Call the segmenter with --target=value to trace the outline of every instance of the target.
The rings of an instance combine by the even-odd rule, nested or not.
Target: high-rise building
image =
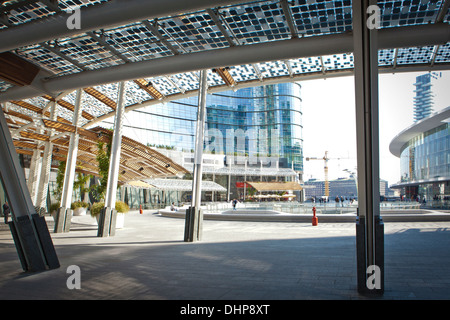
[[[437,79],[441,75],[437,73],[433,72],[422,75],[416,77],[416,82],[413,84],[417,87],[414,91],[416,94],[414,98],[414,121],[419,121],[431,115],[432,112],[433,102],[432,96],[433,97],[431,88],[432,86],[431,78]]]
[[[303,166],[302,146],[303,142],[302,134],[301,85],[296,83],[282,83],[215,93],[206,95],[206,118],[203,167],[203,172],[207,179],[217,182],[227,189],[227,196],[243,198],[245,191],[242,186],[244,181],[295,181],[302,180]],[[124,134],[152,147],[158,148],[169,157],[178,157],[181,165],[185,166],[188,170],[192,168],[197,116],[198,97],[188,97],[182,99],[127,112],[123,130]],[[111,119],[104,122],[106,126],[112,125]]]

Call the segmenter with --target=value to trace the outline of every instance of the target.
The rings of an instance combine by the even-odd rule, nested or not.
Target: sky
[[[306,157],[317,157],[322,158],[328,150],[329,180],[350,176],[344,169],[356,172],[356,131],[354,85],[354,76],[344,77],[303,81],[301,93],[303,117],[303,140],[304,168],[303,181],[313,178],[324,180],[324,160],[314,160],[306,161]],[[400,180],[400,159],[392,155],[389,150],[389,144],[396,135],[414,123],[413,116],[415,77],[426,72],[410,72],[394,74],[379,74],[379,122],[380,156],[380,178],[388,181],[389,185],[396,183]],[[440,79],[432,80],[434,100],[433,113],[450,106],[450,71],[443,71]]]

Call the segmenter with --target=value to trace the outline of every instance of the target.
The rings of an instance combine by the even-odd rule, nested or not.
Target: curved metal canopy
[[[19,115],[28,118],[29,127],[35,126],[29,120],[47,116],[49,101],[58,101],[57,112],[61,122],[72,122],[75,89],[84,88],[81,126],[88,127],[114,114],[117,98],[117,81],[127,81],[126,110],[138,109],[150,105],[196,95],[198,88],[198,70],[210,69],[208,76],[209,92],[214,92],[279,82],[286,82],[317,78],[351,75],[353,71],[352,8],[351,1],[287,0],[253,1],[223,0],[163,0],[154,1],[136,0],[116,1],[94,0],[73,1],[69,0],[51,1],[18,0],[2,2],[0,9],[0,63],[11,68],[0,68],[0,101],[12,122]],[[380,72],[393,72],[450,69],[450,27],[449,0],[386,1],[380,1],[379,60]],[[79,29],[70,29],[68,22],[79,17]],[[67,11],[80,9],[78,16]]]

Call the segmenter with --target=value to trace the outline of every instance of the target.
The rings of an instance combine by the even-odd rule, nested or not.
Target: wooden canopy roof
[[[272,191],[281,191],[298,190],[302,190],[302,187],[296,182],[245,182],[250,185],[259,192]]]
[[[53,144],[53,151],[52,160],[66,161],[70,138],[69,133],[77,132],[79,136],[76,171],[97,176],[98,176],[97,157],[99,142],[110,143],[112,136],[112,131],[101,127],[90,129],[77,128],[70,124],[63,122],[42,119],[43,125],[47,130],[41,133],[36,132],[33,127],[27,130],[21,130],[13,138],[17,153],[32,155],[35,148],[43,151],[44,147],[41,141],[51,141]],[[185,168],[174,162],[169,158],[149,147],[125,136],[122,136],[121,153],[121,157],[119,171],[119,183],[123,184],[130,181],[152,178],[182,175],[188,172]],[[16,122],[9,122],[10,129],[13,133],[15,128],[19,128],[25,124]],[[57,133],[51,136],[50,131],[52,129]]]

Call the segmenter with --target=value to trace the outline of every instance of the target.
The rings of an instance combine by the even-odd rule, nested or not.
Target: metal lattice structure
[[[209,1],[201,0],[187,2],[179,0],[153,1],[134,0],[124,1],[85,0],[81,1],[64,0],[55,1],[16,0],[2,2],[0,9],[0,58],[3,66],[12,66],[16,60],[29,65],[28,69],[4,69],[0,75],[0,101],[17,142],[30,143],[45,126],[41,120],[49,117],[49,103],[56,100],[57,121],[63,124],[72,124],[76,90],[83,87],[82,112],[79,126],[87,128],[115,114],[119,81],[126,81],[125,110],[132,110],[189,96],[199,95],[199,70],[208,69],[208,91],[213,92],[279,82],[299,81],[307,79],[352,75],[354,66],[352,34],[352,4],[350,0],[339,1],[299,0],[242,1],[232,0]],[[380,13],[378,64],[380,72],[443,70],[450,68],[450,23],[449,1],[436,0],[422,1],[387,1],[378,1]],[[68,21],[75,16],[78,9],[80,28],[70,29]]]

